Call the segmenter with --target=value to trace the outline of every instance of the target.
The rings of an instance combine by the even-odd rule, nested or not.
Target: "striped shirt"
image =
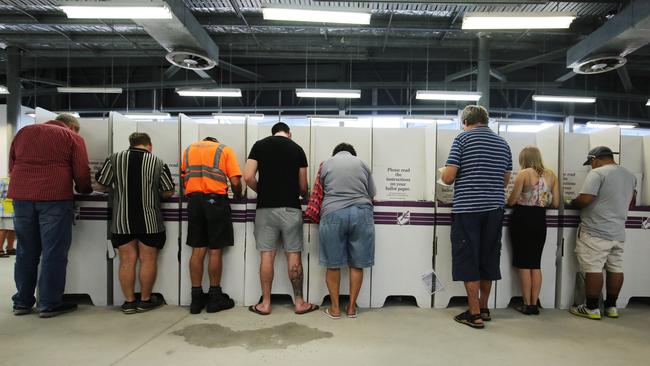
[[[485,126],[480,126],[458,135],[453,142],[446,165],[459,167],[454,185],[453,213],[467,213],[488,211],[503,207],[505,203],[504,176],[507,172],[512,171],[512,158],[510,148],[504,139]]]
[[[145,234],[158,233],[165,230],[160,204],[160,197],[162,192],[174,190],[174,185],[169,168],[161,159],[143,149],[131,147],[127,150],[113,154],[107,158],[101,169],[97,172],[96,177],[97,182],[112,189],[113,197],[113,203],[111,233],[116,234]]]

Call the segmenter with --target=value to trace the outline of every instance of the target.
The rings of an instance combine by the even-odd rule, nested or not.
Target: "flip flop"
[[[258,309],[257,310],[257,305],[258,304],[249,306],[248,310],[256,314],[264,316],[270,315],[270,312],[263,312]]]
[[[319,309],[319,306],[314,304],[311,304],[310,308],[307,309],[302,311],[295,311],[295,314],[300,315],[302,315],[315,311]]]
[[[323,311],[324,314],[331,319],[336,320],[341,318],[341,316],[340,315],[336,316],[331,314],[329,308],[325,308]]]
[[[347,313],[348,312],[348,308],[346,306],[346,312],[348,318],[357,318],[358,316],[358,311],[355,307],[355,312],[352,314]]]

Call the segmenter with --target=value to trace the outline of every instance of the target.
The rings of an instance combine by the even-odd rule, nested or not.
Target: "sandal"
[[[480,311],[480,316],[483,321],[491,321],[491,317],[490,310],[487,308],[481,308]]]
[[[355,312],[352,314],[351,315],[348,311],[348,307],[346,307],[346,313],[348,318],[357,318],[358,316],[358,311],[356,307],[355,308]]]
[[[257,307],[258,304],[254,305],[252,305],[247,309],[250,311],[254,313],[259,315],[266,316],[270,314],[270,312],[266,312],[260,311]]]
[[[323,311],[324,314],[331,319],[336,320],[340,319],[342,317],[339,315],[334,315],[331,313],[330,312],[330,308],[325,308]]]
[[[315,311],[319,309],[319,306],[314,304],[311,304],[311,305],[308,309],[300,311],[295,311],[294,313],[298,315],[302,315]]]
[[[468,310],[454,317],[454,320],[459,323],[464,324],[476,329],[482,329],[486,326],[481,322],[476,321],[482,320],[480,314],[471,314]]]
[[[9,256],[9,254],[5,253],[7,252],[1,251],[0,252],[0,258],[8,258]]]

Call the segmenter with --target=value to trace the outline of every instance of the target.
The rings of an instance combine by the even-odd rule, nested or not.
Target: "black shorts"
[[[188,204],[188,225],[187,246],[199,248],[207,247],[210,249],[220,249],[225,247],[234,245],[234,236],[229,199],[226,195],[219,195],[196,193],[189,195]]]
[[[463,213],[453,214],[451,234],[452,248],[452,276],[455,281],[501,280],[500,265],[501,243],[504,210],[500,208],[495,210],[473,213]]]
[[[146,234],[111,234],[111,241],[114,248],[118,248],[134,240],[137,240],[147,246],[156,248],[161,250],[164,246],[166,241],[166,233],[164,230],[163,232]]]

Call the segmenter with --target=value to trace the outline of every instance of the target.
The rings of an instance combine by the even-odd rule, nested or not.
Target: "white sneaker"
[[[601,314],[599,309],[594,309],[592,310],[588,308],[585,304],[583,304],[576,306],[572,306],[570,309],[570,313],[574,315],[590,319],[599,320],[601,319]]]
[[[605,308],[605,316],[609,318],[618,318],[619,316],[618,311],[616,307],[609,307]]]

